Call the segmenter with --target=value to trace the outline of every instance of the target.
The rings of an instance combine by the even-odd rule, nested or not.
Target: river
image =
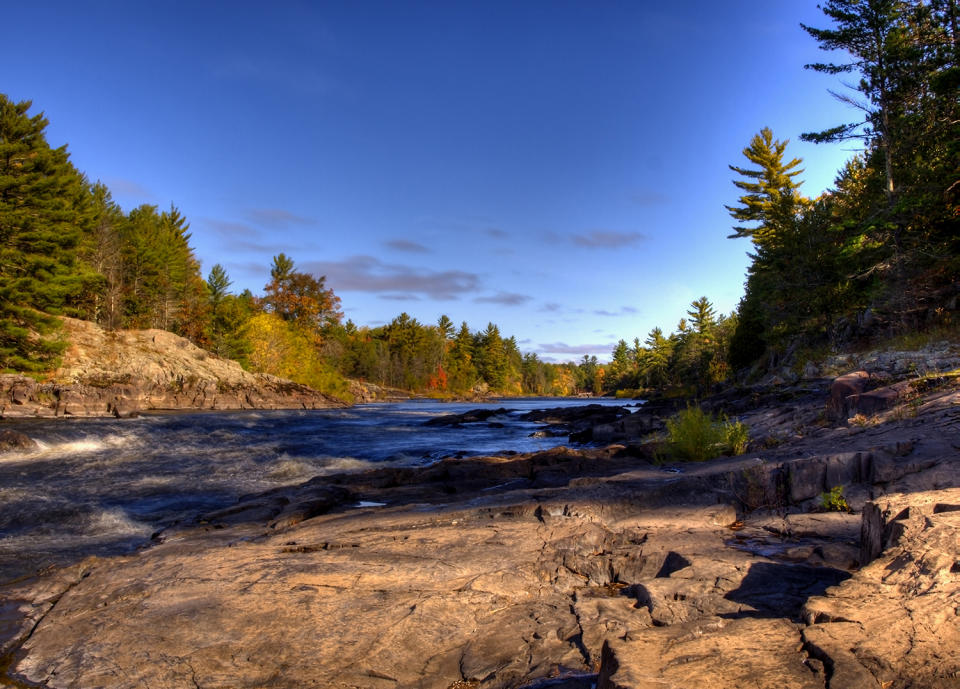
[[[476,403],[448,403],[426,400],[360,405],[343,409],[300,411],[257,411],[146,414],[136,419],[99,419],[9,420],[0,422],[0,429],[21,430],[39,443],[39,450],[0,454],[0,583],[53,564],[66,564],[88,555],[109,555],[127,552],[146,544],[153,533],[167,526],[234,503],[240,496],[305,481],[318,475],[361,470],[377,465],[425,465],[446,457],[544,450],[568,442],[565,437],[530,438],[541,425],[517,418],[529,410],[594,403],[618,405],[624,401],[544,398],[521,398],[493,403],[513,411],[481,423],[455,427],[423,425],[434,416],[460,413],[481,406]]]

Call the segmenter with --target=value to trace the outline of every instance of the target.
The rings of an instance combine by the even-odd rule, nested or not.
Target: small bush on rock
[[[730,422],[724,417],[718,418],[696,406],[691,405],[666,421],[668,448],[670,457],[692,461],[704,461],[724,453],[739,454],[745,452],[748,440],[748,431],[745,425],[739,421]]]
[[[821,493],[821,508],[825,511],[852,512],[843,494],[843,485],[833,486],[832,490]]]

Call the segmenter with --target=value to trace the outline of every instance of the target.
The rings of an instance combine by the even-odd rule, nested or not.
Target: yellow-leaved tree
[[[249,345],[250,354],[247,361],[251,370],[274,375],[307,385],[319,391],[352,403],[349,385],[345,378],[320,356],[316,344],[316,339],[298,327],[295,322],[285,320],[275,313],[261,313],[247,320],[244,335]]]

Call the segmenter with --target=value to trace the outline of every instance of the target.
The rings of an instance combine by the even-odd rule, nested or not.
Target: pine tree
[[[207,284],[209,295],[209,300],[211,308],[215,311],[217,307],[223,300],[227,296],[229,287],[232,283],[222,265],[218,263],[213,266],[207,278]]]
[[[64,345],[49,338],[60,326],[59,320],[53,315],[62,311],[65,305],[79,294],[85,277],[77,269],[77,252],[85,215],[83,206],[89,198],[86,182],[69,161],[65,146],[54,149],[48,145],[44,133],[48,122],[43,114],[29,115],[30,101],[15,103],[0,93],[0,370],[43,371],[53,367]]]
[[[209,273],[206,284],[209,314],[209,341],[211,351],[220,356],[240,360],[246,360],[250,353],[249,344],[243,336],[245,323],[253,316],[253,299],[247,299],[229,293],[229,288],[232,283],[224,268],[219,264],[215,264]]]
[[[691,303],[691,309],[687,311],[694,329],[697,334],[702,336],[708,334],[716,324],[716,315],[712,305],[706,296],[703,296]]]
[[[478,376],[474,360],[474,339],[469,329],[468,324],[464,321],[453,340],[451,348],[447,358],[447,369],[449,374],[448,383],[451,389],[457,391],[469,391],[474,385]]]
[[[444,314],[439,317],[437,327],[445,340],[451,340],[456,330],[454,324],[448,316]]]
[[[960,244],[956,230],[960,192],[956,177],[960,164],[960,43],[958,32],[960,5],[956,0],[829,0],[820,7],[833,26],[824,29],[802,26],[826,51],[838,51],[849,59],[843,62],[810,64],[807,68],[828,74],[854,74],[859,78],[851,88],[854,94],[832,94],[862,113],[858,120],[802,136],[814,142],[860,139],[866,143],[865,172],[881,179],[881,199],[874,203],[871,185],[835,204],[844,228],[844,245],[868,249],[852,253],[859,290],[872,311],[883,314],[882,320],[894,329],[916,329],[929,319],[929,315],[950,307],[959,277],[954,257]]]
[[[801,24],[804,30],[819,42],[821,49],[828,51],[843,51],[854,59],[848,63],[816,63],[805,65],[807,69],[829,74],[859,72],[861,78],[856,88],[866,99],[865,104],[841,93],[832,92],[835,97],[862,111],[864,115],[863,120],[839,125],[820,132],[803,134],[802,139],[815,142],[841,141],[856,138],[875,142],[883,154],[888,203],[892,206],[896,190],[894,160],[900,143],[899,118],[907,104],[913,78],[910,67],[919,57],[915,43],[911,41],[907,24],[909,3],[902,0],[827,0],[820,8],[834,23],[834,28],[820,29]]]
[[[630,350],[625,340],[620,339],[612,352],[611,362],[609,366],[609,375],[607,384],[613,389],[621,389],[632,385],[630,373],[632,366]]]
[[[754,227],[736,226],[729,238],[750,237],[754,244],[760,246],[771,243],[796,214],[800,201],[797,189],[801,185],[792,179],[803,171],[795,168],[803,162],[798,158],[784,162],[784,153],[789,141],[775,140],[770,128],[764,128],[752,138],[749,146],[743,150],[743,155],[758,168],[751,169],[730,165],[730,169],[747,179],[733,181],[734,185],[747,193],[738,198],[742,206],[725,206],[736,221],[758,223]]]
[[[493,390],[503,390],[506,386],[508,375],[508,362],[503,343],[498,326],[490,322],[484,332],[479,335],[479,341],[475,351],[477,358],[477,365],[480,375]]]
[[[669,381],[669,369],[675,342],[672,338],[668,338],[664,336],[661,328],[655,327],[650,332],[645,340],[646,350],[640,368],[647,385],[654,387],[664,387]]]

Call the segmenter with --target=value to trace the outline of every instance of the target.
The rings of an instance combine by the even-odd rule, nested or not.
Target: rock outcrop
[[[319,477],[299,487],[276,489],[157,535],[156,545],[137,555],[83,563],[0,590],[0,628],[11,678],[26,685],[50,687],[293,686],[467,688],[538,686],[569,689],[673,687],[956,687],[955,649],[960,641],[960,553],[957,490],[882,496],[865,502],[864,515],[799,511],[791,492],[805,505],[809,478],[832,470],[829,458],[766,462],[781,476],[797,476],[778,511],[742,512],[737,481],[761,465],[756,457],[732,458],[668,471],[638,460],[623,445],[593,450],[557,449],[533,455],[447,460],[427,469],[386,468],[360,474]],[[960,457],[918,442],[889,470],[867,449],[848,454],[861,490],[880,493],[959,472]],[[859,570],[860,532],[881,554]]]
[[[733,409],[760,437],[747,455],[699,464],[656,465],[634,444],[509,456],[448,459],[423,469],[395,467],[316,478],[298,486],[245,497],[234,506],[166,530],[142,553],[106,560],[93,559],[0,588],[0,665],[14,683],[44,687],[279,687],[489,689],[497,688],[612,689],[767,687],[771,689],[960,687],[960,458],[959,389],[955,381],[920,396],[915,416],[887,409],[866,425],[831,424],[826,417],[827,388],[778,392],[776,405],[751,406],[738,399],[714,400],[717,409]],[[855,514],[817,512],[822,492],[841,485]]]
[[[70,345],[64,355],[63,364],[49,382],[39,382],[26,376],[0,375],[0,418],[40,416],[131,416],[140,411],[155,409],[209,409],[213,410],[295,408],[313,409],[343,406],[341,402],[303,385],[269,375],[248,373],[233,361],[219,358],[197,347],[184,338],[162,330],[122,331],[108,332],[89,322],[65,318],[64,325]]]

